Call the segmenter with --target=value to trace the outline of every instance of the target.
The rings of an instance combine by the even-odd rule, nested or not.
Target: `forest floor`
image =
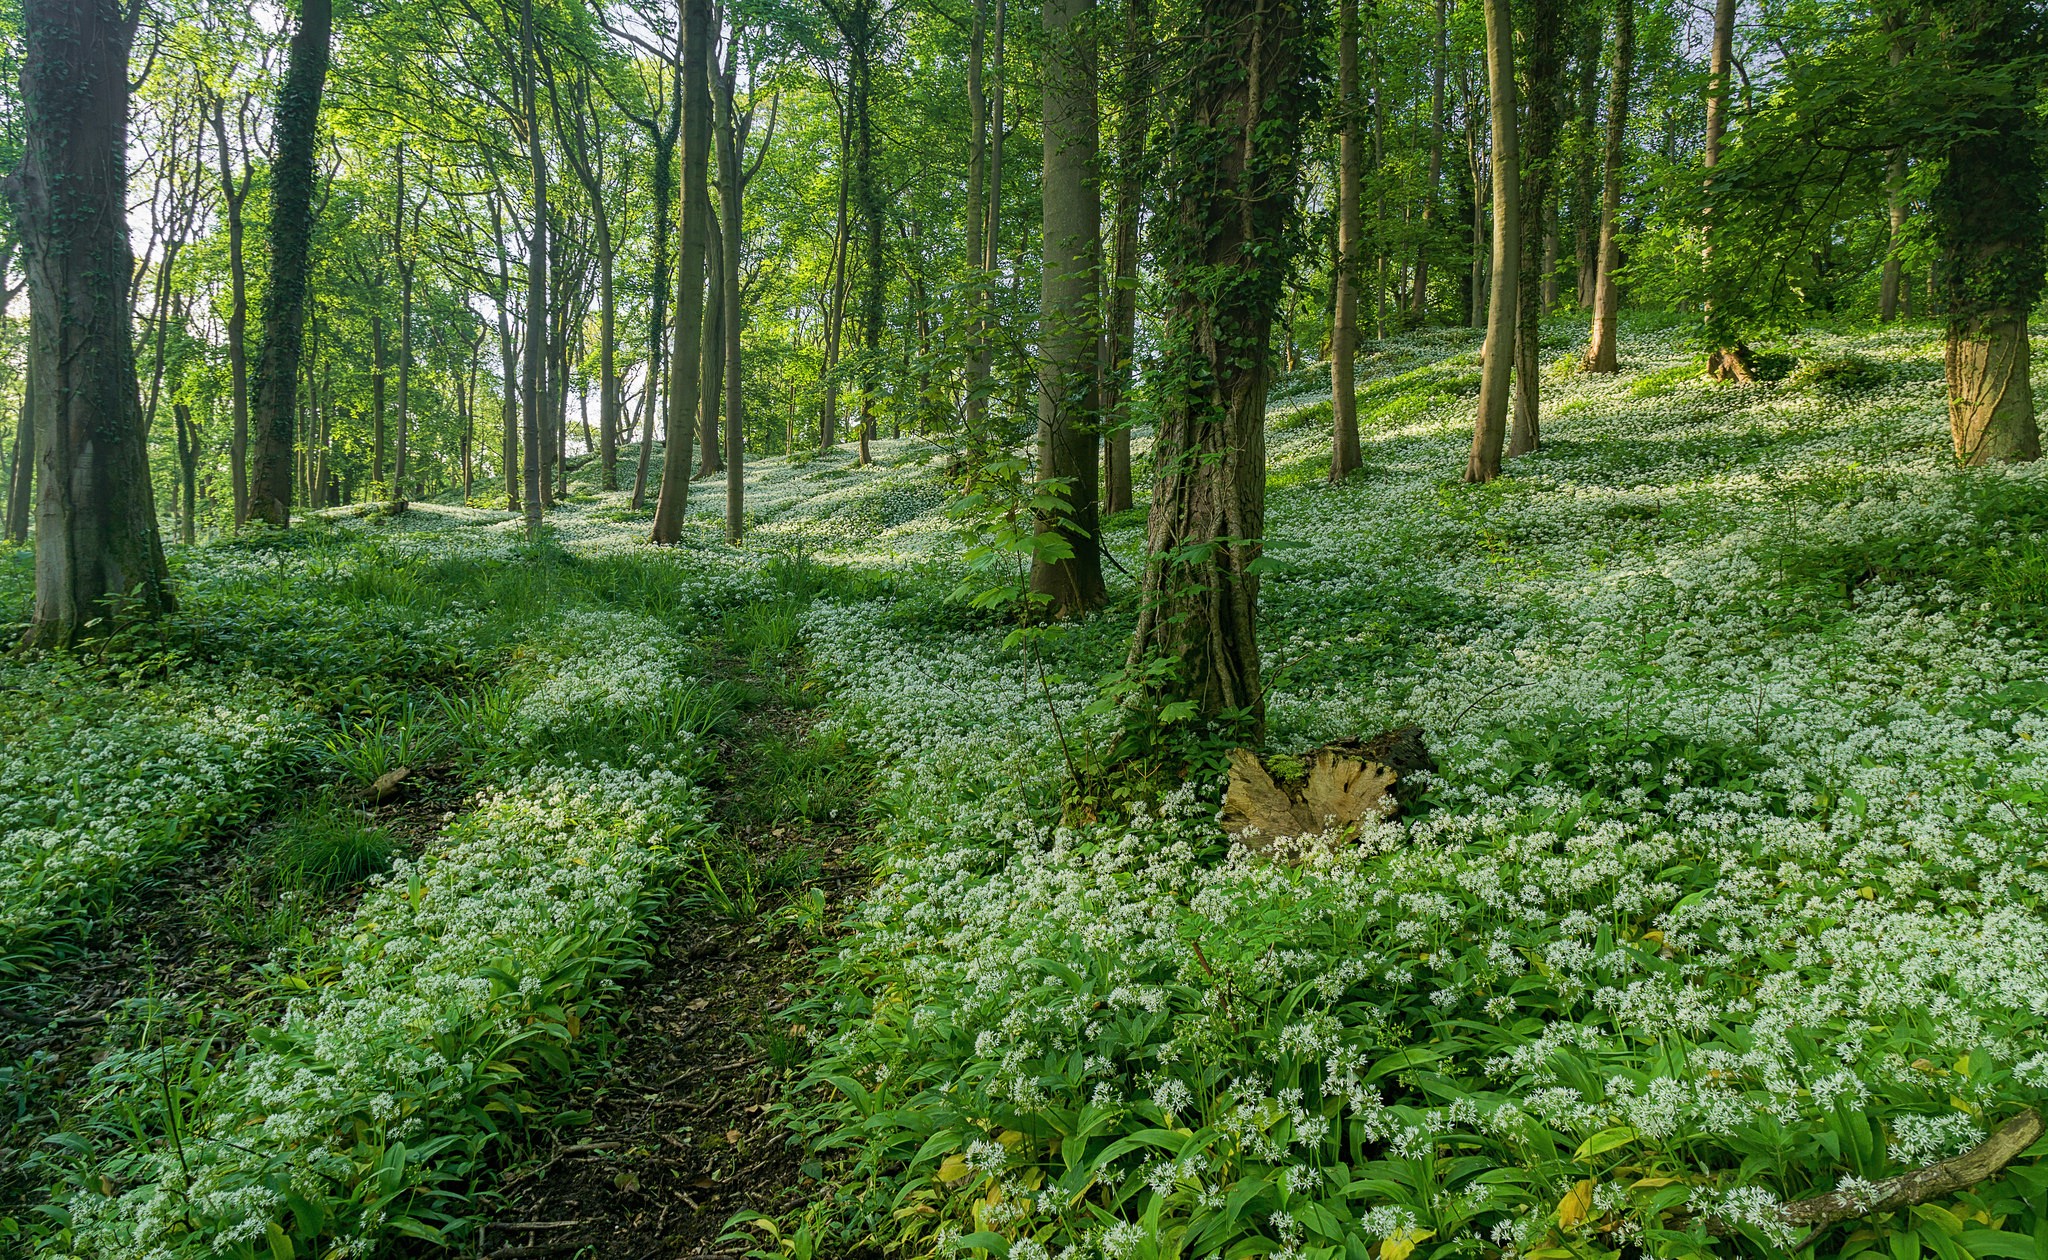
[[[597,1065],[556,1101],[575,1121],[505,1176],[498,1215],[480,1229],[476,1246],[483,1257],[584,1255],[612,1260],[698,1260],[745,1255],[756,1238],[731,1235],[731,1219],[741,1211],[784,1216],[801,1201],[804,1159],[775,1113],[808,1053],[801,1034],[782,1013],[816,988],[815,950],[867,879],[859,848],[868,840],[856,795],[808,799],[797,809],[763,780],[765,765],[789,765],[761,754],[806,749],[816,715],[796,670],[762,679],[731,658],[718,664],[760,698],[720,745],[710,820],[720,829],[725,875],[663,923],[644,972],[625,985]]]
[[[1317,366],[1278,378],[1267,413],[1270,574],[1260,594],[1269,752],[1419,725],[1439,764],[1413,814],[1294,868],[1244,860],[1215,827],[1221,746],[1195,746],[1179,777],[1099,800],[1124,717],[1099,702],[1124,661],[1139,598],[1130,574],[1109,574],[1109,606],[1019,652],[1006,617],[972,605],[1017,575],[965,562],[978,522],[948,513],[947,448],[916,437],[748,464],[748,545],[725,545],[716,494],[693,494],[683,546],[646,547],[647,517],[581,467],[539,544],[496,507],[417,502],[408,512],[341,511],[288,535],[174,549],[183,609],[164,635],[87,661],[0,661],[0,1083],[6,1091],[0,1245],[40,1257],[397,1255],[630,1260],[959,1251],[982,1256],[1237,1254],[1446,1257],[1471,1254],[2048,1255],[2048,1147],[1955,1198],[1799,1249],[1772,1205],[1953,1155],[2048,1089],[2048,864],[2048,479],[2039,467],[1956,471],[1946,444],[1937,328],[1813,330],[1761,351],[1783,370],[1755,387],[1709,383],[1679,331],[1632,323],[1613,378],[1565,370],[1583,326],[1546,326],[1545,444],[1489,487],[1463,485],[1478,345],[1463,329],[1374,342],[1359,362],[1365,469],[1327,485],[1328,379]],[[1141,555],[1147,484],[1104,525],[1115,555]],[[29,564],[0,554],[0,596],[26,608]],[[416,771],[397,800],[376,806],[368,786],[397,764]]]

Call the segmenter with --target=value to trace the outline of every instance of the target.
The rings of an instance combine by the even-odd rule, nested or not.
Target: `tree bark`
[[[20,84],[26,134],[19,166],[4,182],[21,236],[22,264],[30,295],[31,380],[40,399],[33,416],[40,497],[37,507],[34,612],[25,643],[57,649],[105,633],[127,620],[169,612],[175,605],[158,532],[131,331],[133,312],[126,285],[134,270],[126,227],[128,60],[138,9],[125,12],[115,0],[31,0],[23,6],[25,35]]]
[[[1710,51],[1710,72],[1707,91],[1703,165],[1707,172],[1706,229],[1702,249],[1708,291],[1703,305],[1713,349],[1708,356],[1707,374],[1717,379],[1753,383],[1747,347],[1726,328],[1725,303],[1716,303],[1718,283],[1711,234],[1714,192],[1713,169],[1717,166],[1726,129],[1732,65],[1732,39],[1737,0],[1716,0]]]
[[[523,515],[528,541],[538,540],[547,485],[545,465],[543,378],[548,345],[547,277],[548,237],[547,167],[539,124],[533,0],[524,0],[521,19],[521,42],[524,122],[531,193],[531,228],[527,250],[527,295],[523,349],[522,411],[524,480]]]
[[[696,477],[706,479],[723,470],[719,423],[723,387],[725,286],[723,227],[717,209],[708,203],[708,192],[705,216],[707,234],[706,255],[707,285],[703,333],[701,339],[699,426],[699,461]]]
[[[1114,275],[1110,294],[1102,409],[1104,420],[1103,512],[1112,514],[1130,509],[1134,501],[1131,464],[1129,402],[1135,381],[1134,360],[1139,254],[1146,146],[1152,91],[1146,74],[1153,49],[1151,0],[1125,0],[1125,40],[1120,84],[1121,106],[1117,139],[1118,176],[1115,197]]]
[[[1448,0],[1436,0],[1436,40],[1431,72],[1432,94],[1432,139],[1428,162],[1428,179],[1422,213],[1422,235],[1417,244],[1410,307],[1411,316],[1418,324],[1426,318],[1428,299],[1428,244],[1435,218],[1436,204],[1440,197],[1445,116],[1445,74],[1449,56],[1447,41]]]
[[[1480,391],[1473,441],[1464,480],[1474,483],[1487,483],[1498,477],[1510,400],[1511,367],[1518,309],[1520,260],[1519,163],[1511,13],[1508,0],[1483,0],[1491,103],[1494,218],[1492,241],[1492,272]]]
[[[1509,458],[1527,454],[1540,446],[1541,319],[1545,309],[1547,208],[1551,196],[1557,134],[1562,112],[1561,66],[1556,51],[1556,34],[1565,20],[1561,0],[1529,0],[1523,131],[1520,141],[1520,266],[1515,354],[1513,412],[1507,451]]]
[[[1616,334],[1619,306],[1617,270],[1619,266],[1619,206],[1621,181],[1626,155],[1626,130],[1633,60],[1634,25],[1632,0],[1616,0],[1616,20],[1603,161],[1603,174],[1592,328],[1581,369],[1593,373],[1617,372]]]
[[[198,426],[193,422],[189,406],[182,402],[174,402],[173,409],[181,495],[182,500],[179,511],[181,540],[191,546],[196,540],[196,473],[200,451]]]
[[[1259,559],[1264,531],[1265,451],[1263,424],[1272,324],[1289,266],[1287,225],[1297,184],[1303,120],[1310,107],[1303,13],[1296,0],[1207,0],[1172,44],[1191,64],[1169,99],[1179,100],[1165,176],[1172,204],[1160,225],[1159,255],[1169,303],[1159,390],[1161,417],[1156,447],[1157,478],[1147,529],[1147,560],[1128,669],[1145,675],[1152,704],[1187,702],[1201,718],[1263,726],[1264,701],[1256,633]]]
[[[2039,47],[2039,15],[2028,0],[1943,0],[1934,12],[1939,55],[1953,72],[2000,85],[1960,110],[1946,145],[1945,166],[1929,202],[1941,259],[1940,273],[1947,324],[1946,371],[1952,440],[1958,461],[1966,465],[2036,460],[2041,446],[2032,397],[2028,315],[2041,296],[2044,279],[2043,171],[2040,150],[2028,127],[2035,114],[2037,86],[2031,76],[2002,74],[2014,57]]]
[[[684,46],[680,248],[677,269],[676,304],[670,373],[664,468],[650,539],[657,544],[673,544],[680,540],[685,515],[690,474],[692,419],[699,401],[701,359],[698,350],[704,322],[704,293],[708,205],[708,166],[711,128],[711,104],[708,91],[711,0],[682,0]]]
[[[509,314],[511,292],[502,203],[495,194],[492,199],[492,222],[498,269],[496,300],[502,383],[501,432],[501,455],[504,470],[507,511],[521,511],[521,454],[518,427],[518,389],[519,369]]]
[[[26,372],[10,477],[6,510],[5,535],[9,542],[22,543],[28,540],[37,453],[33,403],[39,390],[35,375],[36,355],[30,352],[27,356]]]
[[[253,169],[245,162],[241,179],[235,179],[229,148],[223,98],[214,98],[211,120],[216,140],[230,279],[230,306],[225,328],[230,370],[232,424],[229,449],[233,499],[233,520],[237,529],[247,518],[249,497],[248,466],[249,415],[246,342],[247,310],[243,207],[253,178]]]
[[[1605,32],[1603,18],[1596,12],[1584,18],[1584,41],[1579,51],[1577,65],[1577,163],[1571,202],[1571,217],[1576,307],[1584,312],[1593,309],[1597,279],[1601,197],[1600,150],[1595,140],[1599,127],[1599,58]]]
[[[1358,0],[1339,0],[1338,122],[1340,126],[1337,249],[1331,344],[1333,407],[1333,441],[1329,480],[1338,483],[1362,465],[1356,410],[1355,363],[1357,337],[1357,280],[1360,242],[1361,116],[1359,105],[1358,60],[1359,24]]]
[[[328,64],[333,0],[303,0],[275,113],[274,135],[276,150],[271,173],[272,203],[269,227],[270,272],[264,307],[264,340],[259,354],[250,517],[279,527],[289,525],[298,370],[303,338],[305,301],[315,214],[312,202],[320,104]]]
[[[1078,616],[1100,605],[1107,596],[1101,573],[1096,438],[1100,406],[1099,377],[1100,190],[1096,174],[1098,150],[1097,69],[1092,0],[1043,0],[1041,11],[1047,45],[1042,102],[1043,171],[1037,475],[1041,493],[1064,499],[1064,510],[1038,513],[1039,533],[1057,532],[1072,554],[1058,559],[1034,553],[1029,588],[1050,616]]]

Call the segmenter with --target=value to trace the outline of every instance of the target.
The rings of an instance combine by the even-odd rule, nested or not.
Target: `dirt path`
[[[728,872],[720,897],[687,896],[672,904],[652,965],[621,994],[612,1045],[592,1047],[593,1074],[558,1103],[563,1114],[587,1113],[587,1122],[561,1125],[555,1143],[506,1177],[503,1210],[484,1229],[473,1254],[489,1260],[557,1256],[573,1260],[704,1260],[745,1255],[751,1241],[721,1241],[731,1216],[744,1208],[777,1215],[802,1200],[801,1154],[771,1120],[771,1106],[800,1075],[806,1050],[778,1015],[810,987],[823,925],[836,920],[841,899],[859,892],[865,877],[853,854],[863,835],[852,818],[794,818],[779,824],[760,807],[761,775],[775,773],[753,754],[762,739],[796,747],[808,738],[809,715],[771,700],[743,717],[741,737],[725,746],[713,818],[721,831],[722,869],[763,872],[771,885],[748,899]]]

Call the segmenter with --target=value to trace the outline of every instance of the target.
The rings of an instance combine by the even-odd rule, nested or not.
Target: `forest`
[[[0,1257],[222,1260],[943,1260],[2048,1260],[2048,488],[2031,377],[2048,255],[2048,11],[2039,0],[1039,0],[0,0]]]

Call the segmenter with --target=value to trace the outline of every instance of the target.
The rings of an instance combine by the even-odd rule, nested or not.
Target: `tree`
[[[1329,479],[1338,483],[1362,465],[1356,412],[1355,365],[1357,333],[1358,276],[1360,265],[1360,190],[1363,117],[1359,102],[1358,63],[1359,17],[1357,0],[1340,0],[1337,105],[1340,132],[1337,243],[1331,358],[1333,401],[1333,442]]]
[[[1117,181],[1115,190],[1113,275],[1108,303],[1102,407],[1104,448],[1102,512],[1113,514],[1133,507],[1129,403],[1133,387],[1140,239],[1146,160],[1146,140],[1150,125],[1151,85],[1148,80],[1153,54],[1151,0],[1125,0],[1125,43],[1119,68],[1119,117],[1116,144]]]
[[[314,153],[332,29],[332,0],[302,0],[299,22],[293,36],[275,113],[276,156],[271,171],[272,206],[268,234],[270,269],[264,304],[264,339],[257,366],[256,439],[251,480],[250,517],[281,527],[289,524],[297,418],[296,407],[309,258],[313,231]]]
[[[1511,363],[1518,312],[1520,260],[1519,168],[1512,30],[1509,0],[1484,0],[1493,159],[1492,189],[1495,208],[1492,242],[1492,281],[1483,354],[1482,375],[1472,447],[1465,475],[1466,482],[1487,483],[1498,477],[1510,398]]]
[[[679,541],[687,505],[692,417],[699,401],[701,359],[697,351],[704,321],[704,288],[708,230],[708,163],[711,133],[711,105],[708,87],[711,0],[683,0],[683,52],[681,76],[684,105],[681,144],[681,222],[673,344],[670,362],[664,468],[650,540],[665,545]]]
[[[1715,180],[1712,173],[1719,164],[1727,126],[1733,56],[1732,46],[1736,0],[1716,0],[1712,34],[1706,105],[1706,125],[1702,163],[1707,172],[1708,201],[1704,209],[1706,240],[1702,248],[1708,293],[1702,305],[1706,316],[1706,335],[1711,345],[1707,365],[1708,374],[1718,379],[1753,382],[1747,348],[1730,333],[1727,304],[1716,290],[1726,287],[1720,282],[1729,268],[1715,263],[1712,228]]]
[[[2029,312],[2042,294],[2044,275],[2043,172],[2037,106],[2039,61],[2048,49],[2048,19],[2029,0],[1943,0],[1934,7],[1935,53],[1958,87],[1954,111],[1942,130],[1945,164],[1929,203],[1942,261],[1942,294],[1947,322],[1945,363],[1952,439],[1957,459],[1967,465],[2036,460],[2041,452],[2030,377]]]
[[[1616,0],[1616,24],[1605,139],[1592,329],[1582,363],[1584,371],[1609,374],[1618,371],[1616,351],[1616,325],[1618,317],[1619,217],[1620,186],[1626,155],[1626,127],[1634,53],[1634,23],[1633,0]]]
[[[1034,552],[1029,587],[1051,615],[1079,615],[1097,606],[1107,597],[1101,573],[1096,435],[1100,405],[1099,380],[1100,189],[1096,172],[1098,146],[1097,69],[1091,0],[1043,0],[1042,16],[1047,42],[1042,101],[1043,172],[1042,265],[1039,341],[1038,476],[1041,498],[1061,504],[1039,512],[1038,532],[1058,534],[1065,546]]]
[[[133,269],[126,227],[128,56],[140,7],[124,8],[114,0],[30,0],[24,5],[25,51],[20,79],[27,134],[20,165],[4,185],[17,220],[30,299],[34,453],[39,465],[34,613],[25,641],[32,646],[61,648],[137,617],[160,615],[175,607],[158,531],[131,331],[133,307],[126,285]]]
[[[1555,37],[1564,20],[1561,0],[1529,0],[1523,131],[1519,138],[1520,184],[1517,206],[1521,226],[1512,423],[1507,449],[1510,458],[1535,450],[1540,443],[1541,319],[1544,310],[1546,210],[1552,194],[1557,135],[1562,113],[1562,78]]]
[[[1201,0],[1173,44],[1184,66],[1168,97],[1179,101],[1168,136],[1164,178],[1170,205],[1155,231],[1169,308],[1162,338],[1155,490],[1147,527],[1147,559],[1128,667],[1157,705],[1186,704],[1195,716],[1263,724],[1264,701],[1256,628],[1265,485],[1264,411],[1273,321],[1291,261],[1288,226],[1294,210],[1303,123],[1314,102],[1315,13],[1294,0]]]

